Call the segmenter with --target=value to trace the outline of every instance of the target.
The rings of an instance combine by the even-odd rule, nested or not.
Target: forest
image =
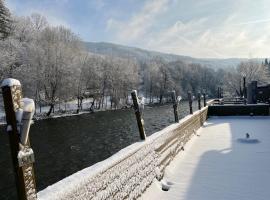
[[[254,59],[250,59],[242,62],[236,67],[230,67],[218,70],[196,63],[186,63],[182,61],[167,62],[160,57],[145,61],[96,54],[87,50],[84,43],[80,37],[73,33],[70,29],[63,26],[54,26],[50,25],[45,17],[37,13],[24,17],[13,16],[0,0],[0,20],[1,24],[0,41],[0,80],[11,77],[20,80],[23,85],[23,89],[24,95],[34,99],[37,107],[51,106],[47,113],[48,117],[54,110],[55,105],[78,99],[78,111],[81,110],[83,99],[92,98],[92,102],[90,110],[95,106],[99,109],[104,107],[110,101],[110,108],[120,108],[127,105],[131,90],[136,89],[151,103],[155,102],[164,103],[172,90],[174,90],[185,99],[189,90],[196,96],[198,92],[207,94],[209,98],[217,96],[217,87],[222,87],[226,96],[237,96],[241,95],[242,79],[245,76],[248,82],[256,80],[261,84],[265,84],[269,82],[269,71],[270,65],[267,59],[264,61]]]

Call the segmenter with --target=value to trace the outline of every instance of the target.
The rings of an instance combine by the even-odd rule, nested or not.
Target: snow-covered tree
[[[4,2],[4,0],[0,0],[0,39],[3,39],[7,38],[11,31],[11,27],[12,21],[11,19],[9,10],[5,7]]]

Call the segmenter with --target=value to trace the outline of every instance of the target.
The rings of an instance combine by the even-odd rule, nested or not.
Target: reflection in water
[[[37,181],[37,188],[40,190],[82,169],[90,166],[107,158],[121,149],[139,140],[139,134],[134,113],[131,108],[126,110],[121,110],[98,112],[94,114],[85,114],[77,116],[67,117],[37,121],[31,128],[30,138],[32,147],[35,153],[35,170]],[[11,159],[7,136],[4,132],[4,127],[1,128],[0,143],[0,199],[15,199],[16,193],[11,163]],[[174,123],[174,119],[172,105],[166,105],[155,107],[145,107],[143,114],[146,134],[149,135],[164,128],[170,124]],[[189,111],[187,102],[181,102],[179,110],[180,118],[183,118]]]

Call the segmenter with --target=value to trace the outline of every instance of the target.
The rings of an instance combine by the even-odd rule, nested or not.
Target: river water
[[[31,144],[35,154],[35,170],[37,185],[37,189],[41,190],[50,185],[82,169],[90,166],[109,157],[121,149],[135,142],[140,140],[135,115],[132,109],[120,110],[104,111],[93,114],[84,114],[76,116],[56,118],[37,121],[31,126],[30,135]],[[16,191],[10,153],[8,138],[3,126],[1,127],[0,140],[0,200],[11,199],[16,199]],[[145,126],[146,135],[150,135],[155,132],[160,130],[174,122],[174,118],[172,105],[162,105],[164,106],[145,107],[143,115]],[[182,101],[179,106],[179,113],[181,119],[189,113],[188,102]],[[194,110],[196,110],[197,105],[194,103]]]

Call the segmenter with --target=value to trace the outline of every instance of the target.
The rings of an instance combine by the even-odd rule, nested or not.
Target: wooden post
[[[178,103],[176,97],[176,92],[174,91],[172,91],[172,96],[173,106],[174,112],[175,122],[178,123],[179,122],[178,113]]]
[[[198,96],[198,110],[201,110],[201,93],[199,91]]]
[[[134,89],[131,93],[132,98],[133,102],[134,109],[136,117],[138,127],[140,135],[141,140],[145,140],[146,138],[144,127],[144,123],[142,118],[141,116],[141,112],[139,106],[137,94],[137,91],[135,90]]]
[[[218,93],[217,97],[218,95],[218,99],[220,99],[220,87],[218,87],[217,95]]]
[[[19,111],[22,111],[22,107],[21,102],[22,95],[20,82],[14,79],[5,79],[1,85],[3,97],[6,116],[7,128],[7,132],[9,136],[9,140],[10,146],[14,172],[18,198],[20,200],[37,200],[36,189],[36,185],[33,166],[33,162],[30,162],[27,157],[23,157],[23,159],[19,161],[21,150],[20,138],[19,125],[16,118],[16,112],[18,117]],[[30,148],[30,143],[28,139],[26,146]],[[33,153],[31,149],[31,154],[33,157]]]
[[[203,95],[204,107],[206,107],[206,94],[204,92]]]
[[[193,114],[192,103],[192,96],[190,90],[188,93],[189,106],[190,110],[190,114]]]

